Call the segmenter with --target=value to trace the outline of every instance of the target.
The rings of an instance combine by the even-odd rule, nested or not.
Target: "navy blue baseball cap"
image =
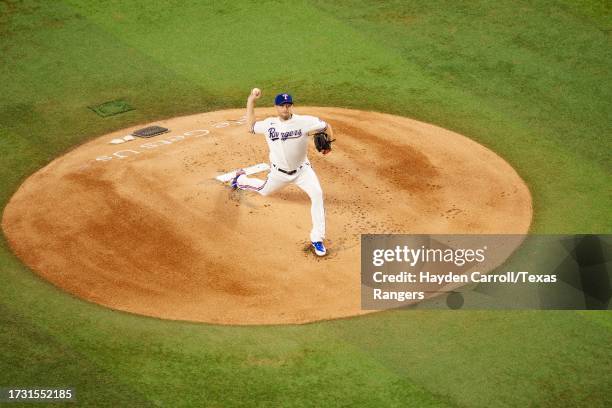
[[[278,94],[275,98],[275,105],[292,104],[293,104],[292,97],[291,95],[286,93],[281,93],[283,94]]]

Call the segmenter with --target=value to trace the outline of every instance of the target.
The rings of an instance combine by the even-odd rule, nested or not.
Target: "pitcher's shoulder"
[[[263,123],[267,125],[274,122],[278,122],[277,118],[275,117],[267,117],[257,121]]]
[[[294,118],[302,122],[315,122],[320,120],[321,119],[317,117],[312,115],[300,115],[294,114]]]

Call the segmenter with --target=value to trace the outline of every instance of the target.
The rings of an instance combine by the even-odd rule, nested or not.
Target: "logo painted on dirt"
[[[119,150],[109,155],[99,156],[95,158],[95,161],[100,162],[108,162],[117,159],[123,159],[144,153],[149,150],[155,149],[166,146],[189,139],[198,138],[211,134],[211,131],[207,129],[197,129],[195,130],[187,131],[180,135],[176,135],[167,137],[166,138],[142,144],[133,149],[125,149]],[[218,129],[228,127],[234,125],[242,125],[246,123],[246,117],[241,117],[240,119],[233,121],[224,121],[213,124],[212,127]]]

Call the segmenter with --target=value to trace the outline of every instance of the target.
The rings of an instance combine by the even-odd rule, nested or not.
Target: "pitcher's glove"
[[[328,134],[323,131],[321,131],[314,134],[314,141],[316,149],[320,152],[327,153],[332,150],[331,149],[331,143],[336,140],[331,140]]]

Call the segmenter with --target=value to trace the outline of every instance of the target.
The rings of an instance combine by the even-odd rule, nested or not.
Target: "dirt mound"
[[[267,161],[267,148],[263,137],[247,134],[241,110],[225,110],[154,122],[172,131],[148,140],[139,139],[117,145],[108,144],[111,139],[121,137],[142,126],[121,130],[91,141],[66,154],[31,176],[12,198],[4,212],[2,226],[15,253],[39,275],[72,294],[107,307],[155,317],[225,324],[273,324],[300,323],[363,314],[360,305],[360,233],[525,233],[533,217],[529,189],[508,163],[486,148],[461,135],[425,123],[386,114],[332,108],[296,107],[296,113],[317,115],[335,126],[337,141],[331,154],[323,157],[312,149],[309,156],[324,189],[329,256],[318,259],[309,249],[310,212],[308,196],[293,185],[267,198],[247,191],[233,191],[213,178],[223,172]],[[257,109],[258,116],[273,115],[273,109]]]

